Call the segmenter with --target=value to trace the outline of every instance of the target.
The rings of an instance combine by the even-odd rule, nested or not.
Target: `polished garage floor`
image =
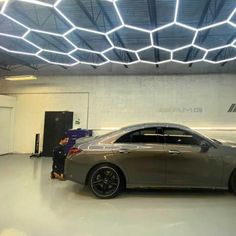
[[[121,235],[150,236],[159,235],[164,236],[168,235],[181,236],[188,235],[205,236],[222,236],[235,235],[236,223],[236,197],[229,193],[224,191],[204,191],[150,190],[146,191],[136,190],[131,190],[127,191],[117,198],[109,200],[101,200],[97,199],[85,188],[78,184],[68,181],[50,180],[49,175],[51,167],[51,158],[38,158],[29,159],[29,155],[6,155],[0,157],[0,236],[49,236],[53,235],[57,236],[61,235],[66,236],[116,236]]]

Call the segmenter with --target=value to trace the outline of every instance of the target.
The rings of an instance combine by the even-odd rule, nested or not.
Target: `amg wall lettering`
[[[236,104],[232,104],[229,109],[228,112],[236,112]]]
[[[172,113],[174,113],[172,112],[177,113],[201,113],[203,112],[203,108],[201,107],[171,107],[167,108],[161,108],[160,107],[159,112],[169,113],[167,112]]]

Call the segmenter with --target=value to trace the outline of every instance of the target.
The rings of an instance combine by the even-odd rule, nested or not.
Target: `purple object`
[[[92,130],[83,129],[79,128],[80,129],[68,130],[64,133],[69,136],[69,141],[66,146],[65,149],[66,153],[68,153],[68,151],[69,151],[71,147],[73,147],[77,139],[79,138],[92,136]]]

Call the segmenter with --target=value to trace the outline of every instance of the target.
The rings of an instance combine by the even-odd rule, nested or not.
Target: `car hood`
[[[224,140],[218,139],[218,142],[219,140],[222,144],[222,145],[236,148],[236,142],[228,140]]]

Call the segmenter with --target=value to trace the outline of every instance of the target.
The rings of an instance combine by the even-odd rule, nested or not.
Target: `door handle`
[[[119,149],[119,152],[125,154],[129,153],[129,150],[127,149]]]
[[[177,150],[169,150],[168,153],[172,155],[177,155],[181,154],[181,152]]]

